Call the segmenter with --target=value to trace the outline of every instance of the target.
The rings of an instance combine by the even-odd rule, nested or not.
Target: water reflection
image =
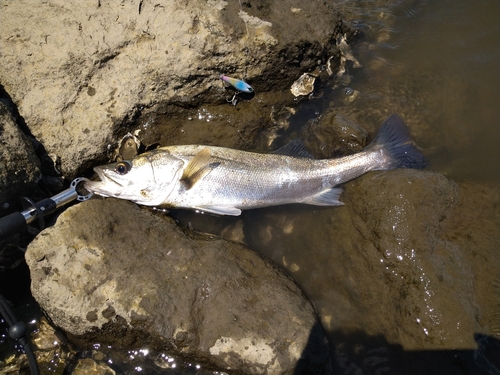
[[[499,181],[500,171],[496,161],[500,159],[500,134],[496,125],[500,116],[500,110],[496,103],[500,95],[500,76],[498,66],[500,59],[500,44],[498,38],[500,34],[500,4],[496,1],[471,2],[462,0],[433,2],[417,1],[396,2],[372,12],[362,11],[371,27],[365,31],[366,41],[354,48],[364,68],[361,77],[355,83],[363,86],[361,92],[363,96],[381,95],[385,103],[371,101],[376,108],[384,104],[384,110],[402,113],[419,139],[419,144],[425,145],[435,170],[459,180]],[[350,113],[364,112],[361,106],[368,103],[362,100],[349,109]],[[345,8],[351,7],[353,3],[345,2]]]

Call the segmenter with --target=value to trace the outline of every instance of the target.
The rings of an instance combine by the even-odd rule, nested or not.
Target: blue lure
[[[227,83],[233,87],[238,91],[244,93],[253,93],[254,89],[248,84],[242,80],[241,80],[223,75],[221,75],[220,78],[223,81]]]

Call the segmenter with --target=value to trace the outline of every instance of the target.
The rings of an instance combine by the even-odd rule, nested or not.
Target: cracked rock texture
[[[239,244],[212,237],[183,233],[171,218],[159,216],[126,201],[108,199],[88,201],[67,209],[58,219],[56,225],[43,231],[29,246],[26,255],[31,274],[33,295],[52,321],[80,343],[108,343],[116,349],[145,344],[151,349],[166,350],[205,367],[251,374],[326,373],[329,358],[327,342],[311,305],[293,281],[254,252]]]

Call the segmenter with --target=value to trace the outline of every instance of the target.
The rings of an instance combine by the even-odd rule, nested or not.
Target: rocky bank
[[[499,263],[487,261],[490,249],[498,247],[500,238],[494,235],[499,201],[498,193],[475,185],[461,186],[439,174],[424,171],[397,170],[368,174],[346,185],[343,197],[345,207],[321,208],[298,206],[245,211],[241,218],[222,218],[185,212],[180,215],[180,224],[201,231],[208,231],[246,244],[282,266],[298,283],[315,306],[328,337],[334,365],[340,373],[348,373],[353,367],[369,374],[387,366],[398,371],[430,371],[457,349],[468,350],[459,356],[464,363],[491,350],[487,335],[498,331],[498,293],[494,276],[499,274]],[[67,210],[54,227],[46,230],[30,245],[27,255],[33,279],[33,294],[58,326],[88,342],[108,342],[125,347],[146,341],[224,370],[228,365],[245,373],[287,371],[281,359],[291,356],[291,349],[297,345],[306,353],[324,353],[323,333],[315,327],[306,348],[305,341],[314,324],[314,312],[293,283],[251,251],[232,242],[195,235],[191,230],[181,231],[178,224],[126,202],[107,199],[89,201]],[[251,365],[264,352],[277,353],[269,363]],[[252,345],[238,348],[250,336]],[[322,355],[310,360],[317,363],[326,358]],[[230,348],[231,354],[213,348]],[[280,371],[268,364],[279,363]],[[495,358],[488,354],[487,365]]]
[[[338,38],[352,32],[335,9],[323,2],[273,1],[242,2],[217,0],[152,2],[147,0],[115,2],[101,1],[72,2],[2,1],[0,16],[0,87],[8,102],[14,105],[11,112],[2,106],[2,140],[6,145],[1,171],[2,206],[19,200],[20,195],[32,195],[42,178],[42,194],[51,195],[50,181],[60,184],[107,160],[108,146],[139,124],[145,142],[186,143],[184,135],[192,129],[178,125],[175,118],[214,118],[201,104],[223,109],[220,131],[213,130],[189,141],[243,148],[255,147],[259,133],[279,124],[272,114],[295,100],[289,88],[298,77],[327,63],[334,69],[341,59]],[[96,339],[121,347],[144,341],[215,368],[251,373],[289,373],[302,366],[323,372],[328,358],[323,334],[316,321],[314,310],[292,281],[254,253],[226,241],[201,239],[179,231],[171,220],[160,219],[125,202],[97,201],[69,209],[60,217],[56,226],[43,232],[31,246],[27,258],[32,270],[32,291],[52,321],[81,343]],[[258,93],[241,117],[226,100],[234,93],[219,81],[220,73],[246,79]],[[11,113],[19,114],[17,121],[31,138],[26,138],[11,119]],[[136,235],[138,217],[144,218],[144,237]],[[31,142],[39,146],[44,160],[39,163]],[[171,269],[155,270],[162,257]],[[154,231],[157,226],[169,228],[170,236]],[[166,261],[178,253],[180,264]],[[163,128],[157,126],[158,118],[169,123]],[[150,242],[159,234],[161,247]],[[230,109],[238,127],[226,116]],[[113,291],[122,297],[109,297]],[[63,278],[65,286],[56,286]]]
[[[23,1],[5,1],[1,3],[0,22],[0,49],[1,53],[0,82],[17,106],[31,132],[44,146],[49,154],[54,154],[60,161],[62,174],[71,179],[99,160],[104,161],[106,146],[115,140],[115,134],[123,135],[138,117],[160,112],[172,116],[179,111],[205,103],[225,103],[226,92],[218,76],[224,74],[247,79],[258,93],[272,92],[277,93],[287,92],[287,100],[294,99],[289,91],[291,83],[303,73],[314,69],[339,52],[335,39],[348,30],[335,10],[320,1],[302,2],[296,0],[244,2],[216,0],[191,2],[182,0],[159,2],[140,0],[118,2],[98,0],[69,3],[62,1],[39,2]]]

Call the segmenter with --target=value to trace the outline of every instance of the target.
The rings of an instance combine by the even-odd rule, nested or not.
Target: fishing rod
[[[36,203],[29,198],[25,197],[21,198],[25,209],[20,212],[14,212],[4,217],[0,218],[0,240],[5,239],[17,233],[23,233],[26,229],[28,225],[37,220],[41,231],[45,226],[45,216],[52,214],[58,208],[75,200],[80,201],[88,200],[93,194],[84,189],[82,182],[89,180],[83,177],[78,177],[72,181],[69,188],[61,192],[50,198],[44,199]]]

